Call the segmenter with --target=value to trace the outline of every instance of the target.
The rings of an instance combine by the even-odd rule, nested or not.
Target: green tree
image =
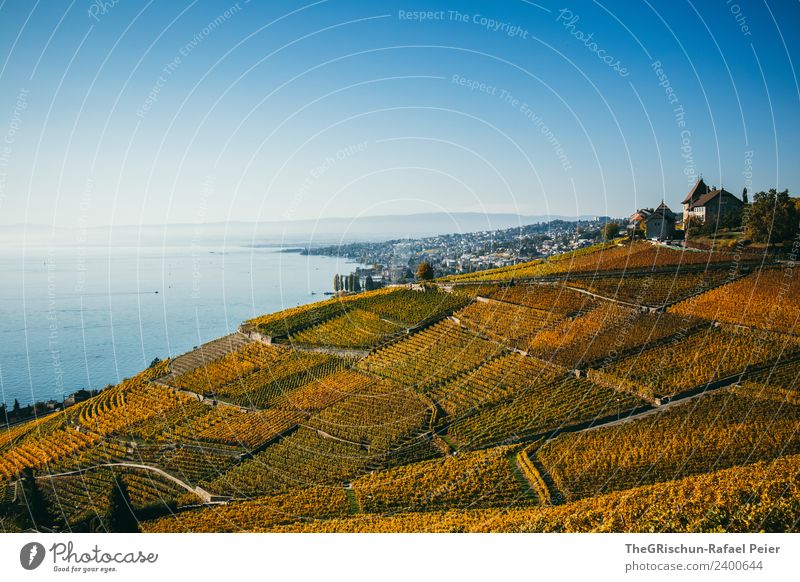
[[[686,229],[686,233],[688,237],[698,236],[702,235],[706,233],[705,225],[702,220],[694,216],[690,216],[687,223]]]
[[[720,218],[720,226],[724,228],[738,228],[742,226],[742,211],[731,210],[724,213]]]
[[[105,525],[109,532],[120,533],[139,533],[138,521],[133,512],[130,497],[128,493],[126,484],[120,479],[115,477],[110,491],[108,508],[106,514]]]
[[[365,290],[367,291],[371,291],[375,289],[375,285],[373,280],[371,276],[369,275],[368,275],[365,280]]]
[[[724,212],[718,219],[718,224],[719,228],[725,228],[732,229],[741,227],[742,223],[742,213],[735,211]]]
[[[615,222],[608,222],[603,226],[601,231],[604,239],[606,240],[610,240],[614,238],[619,234],[620,230],[620,225]]]
[[[755,194],[749,211],[745,228],[746,236],[753,241],[771,244],[790,240],[798,233],[798,210],[793,200],[788,196],[788,189],[781,192],[772,189],[768,192],[759,192]]]
[[[434,272],[432,266],[426,261],[421,262],[417,269],[417,279],[421,281],[428,281],[434,279]]]
[[[32,469],[28,467],[23,470],[20,477],[22,494],[22,501],[26,505],[31,527],[37,531],[51,531],[55,523],[55,518],[48,501],[40,489],[36,480]]]
[[[334,277],[333,282],[333,287],[335,292],[338,292],[342,290],[342,283],[340,274],[337,273]]]

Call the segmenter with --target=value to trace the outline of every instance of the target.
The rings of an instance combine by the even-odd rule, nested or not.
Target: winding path
[[[145,464],[122,462],[110,463],[100,464],[65,472],[38,476],[37,479],[67,476],[81,474],[95,469],[118,466],[121,467],[135,468],[154,472],[192,493],[197,495],[206,504],[212,503],[212,494],[200,487],[195,487],[157,467]]]

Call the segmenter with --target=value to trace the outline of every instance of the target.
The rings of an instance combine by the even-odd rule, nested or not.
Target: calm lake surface
[[[265,313],[324,299],[323,293],[331,290],[334,273],[350,273],[357,264],[341,259],[302,255],[268,248],[156,247],[40,247],[0,249],[0,400],[11,405],[16,397],[22,405],[35,401],[58,399],[81,388],[100,388],[120,381],[149,365],[153,359],[179,355],[204,342],[236,330],[243,320]]]

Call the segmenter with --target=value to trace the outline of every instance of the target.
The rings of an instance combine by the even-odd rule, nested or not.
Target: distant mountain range
[[[306,245],[329,244],[345,241],[379,241],[400,238],[417,238],[442,234],[496,230],[554,220],[590,220],[596,215],[567,216],[559,215],[521,215],[509,213],[486,213],[458,212],[371,216],[352,218],[325,218],[314,220],[247,222],[239,221],[207,223],[101,227],[83,229],[33,224],[28,225],[20,224],[0,226],[0,241],[13,244],[43,244],[52,243],[81,245],[173,245],[212,244],[243,245]]]

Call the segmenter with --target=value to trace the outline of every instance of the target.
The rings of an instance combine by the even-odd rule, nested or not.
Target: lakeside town
[[[457,275],[510,266],[586,247],[619,235],[645,239],[675,246],[705,249],[712,245],[729,246],[740,240],[748,245],[775,242],[769,221],[769,209],[785,204],[800,212],[799,200],[774,190],[756,195],[762,209],[760,213],[752,214],[746,187],[738,197],[721,186],[708,185],[701,176],[673,211],[663,199],[658,206],[638,209],[627,217],[597,216],[590,220],[556,220],[497,230],[446,234],[416,239],[398,239],[381,242],[355,242],[300,250],[302,254],[346,258],[366,265],[338,278],[340,285],[334,284],[334,292],[370,290],[391,284],[414,282],[420,264],[430,265],[434,277]],[[745,214],[751,214],[750,235],[744,236]]]
[[[359,277],[360,286],[365,288],[367,276],[378,286],[411,281],[418,265],[424,261],[433,267],[437,276],[468,273],[517,264],[587,246],[601,240],[603,227],[607,224],[617,224],[616,220],[606,216],[600,216],[590,220],[557,220],[497,230],[445,234],[417,239],[398,239],[381,242],[356,242],[301,250],[301,254],[343,257],[371,266],[354,271]]]

